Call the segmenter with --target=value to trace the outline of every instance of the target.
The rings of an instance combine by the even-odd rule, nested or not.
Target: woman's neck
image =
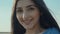
[[[26,33],[24,34],[36,34],[40,33],[44,31],[44,29],[40,28],[41,27],[37,24],[31,29],[26,29]]]

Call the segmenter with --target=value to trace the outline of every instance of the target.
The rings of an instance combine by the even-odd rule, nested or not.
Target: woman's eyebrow
[[[21,7],[17,7],[16,9],[23,9]]]
[[[26,8],[34,6],[37,7],[34,5],[30,5],[26,6]],[[20,7],[16,7],[16,9],[23,9]]]
[[[34,5],[30,5],[26,6],[26,8],[33,6],[36,6]]]

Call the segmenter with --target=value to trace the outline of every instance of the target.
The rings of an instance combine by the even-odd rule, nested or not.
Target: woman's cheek
[[[34,21],[35,22],[37,23],[39,21],[40,15],[38,11],[35,11],[33,15],[32,14]]]
[[[21,18],[19,14],[16,15],[18,21],[20,22],[20,18]]]

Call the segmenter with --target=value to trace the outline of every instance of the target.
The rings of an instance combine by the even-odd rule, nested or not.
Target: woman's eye
[[[31,11],[35,9],[36,8],[28,8],[28,11]]]
[[[23,11],[24,10],[19,10],[21,9],[17,10],[18,13],[22,13]]]

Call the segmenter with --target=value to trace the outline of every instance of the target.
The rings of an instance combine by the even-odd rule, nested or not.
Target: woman
[[[58,25],[55,20],[50,13],[48,9],[43,1],[44,0],[16,0],[16,3],[15,4],[13,13],[12,18],[12,33],[15,34],[60,34],[60,30],[58,26]]]

